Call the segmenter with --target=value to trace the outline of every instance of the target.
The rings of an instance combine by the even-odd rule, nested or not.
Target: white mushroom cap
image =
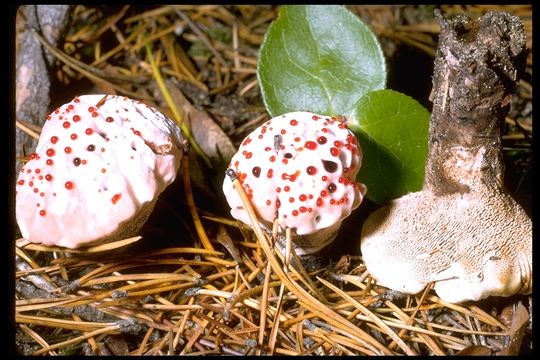
[[[175,179],[182,155],[181,149],[182,134],[174,122],[146,104],[123,97],[107,95],[86,95],[78,97],[55,110],[48,118],[43,127],[35,153],[31,154],[29,160],[21,169],[16,187],[16,217],[23,237],[32,242],[74,248],[84,244],[134,234],[148,217],[159,194]]]
[[[361,248],[363,258],[369,271],[379,284],[406,293],[418,293],[430,282],[435,281],[435,291],[443,300],[454,303],[470,300],[478,300],[491,296],[509,296],[516,293],[529,294],[532,289],[532,225],[530,219],[519,205],[508,195],[500,191],[484,186],[476,191],[469,193],[438,196],[427,190],[410,194],[398,199],[371,215],[363,226]]]
[[[290,228],[295,229],[297,235],[311,234],[339,223],[346,217],[360,204],[366,191],[365,185],[355,182],[355,177],[361,165],[362,154],[356,138],[348,128],[343,118],[338,118],[314,114],[309,112],[292,112],[274,118],[266,122],[245,138],[228,166],[235,171],[261,222],[271,229],[271,224],[277,216],[280,229]],[[250,219],[230,179],[225,177],[223,190],[231,209],[231,213],[233,217],[249,225]]]

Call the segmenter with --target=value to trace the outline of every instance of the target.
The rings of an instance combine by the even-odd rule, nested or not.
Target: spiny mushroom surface
[[[151,212],[159,194],[175,179],[182,155],[180,148],[182,140],[180,129],[169,119],[153,108],[125,97],[107,95],[87,95],[77,97],[53,111],[45,121],[36,150],[29,156],[29,160],[20,170],[16,187],[16,218],[23,237],[31,242],[73,248],[89,243],[134,235],[145,221]]]
[[[302,255],[314,253],[330,243],[334,238],[341,223],[361,202],[366,191],[365,185],[355,182],[355,177],[361,165],[362,154],[356,138],[348,128],[343,117],[339,118],[319,115],[308,112],[292,112],[274,118],[266,122],[245,138],[228,166],[235,171],[259,218],[261,224],[266,231],[272,229],[272,222],[277,218],[280,229],[290,228],[295,230],[294,244],[297,254]],[[230,206],[233,217],[249,225],[250,219],[230,179],[225,177],[223,190]],[[313,236],[302,235],[318,234]]]
[[[418,293],[430,282],[435,282],[434,289],[443,300],[454,302],[482,299],[491,296],[509,296],[516,293],[530,294],[532,290],[532,222],[525,212],[504,189],[501,138],[502,126],[517,79],[524,66],[525,36],[520,19],[505,13],[489,13],[475,21],[461,15],[449,22],[438,13],[441,32],[434,73],[432,98],[434,102],[430,125],[429,150],[423,190],[400,198],[370,215],[362,228],[361,251],[368,270],[379,284],[406,293]]]

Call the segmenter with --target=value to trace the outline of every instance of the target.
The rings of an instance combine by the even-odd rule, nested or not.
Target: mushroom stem
[[[505,116],[509,110],[511,94],[515,91],[518,75],[523,71],[526,58],[524,30],[519,18],[506,13],[489,13],[477,20],[472,20],[464,15],[459,15],[448,22],[437,9],[436,14],[442,29],[435,63],[432,92],[429,99],[433,101],[433,109],[430,122],[429,139],[430,145],[423,189],[429,189],[439,194],[463,193],[468,192],[479,184],[478,180],[495,179],[500,187],[503,183],[503,166],[500,137]]]
[[[474,21],[463,15],[447,21],[437,12],[441,26],[441,32],[433,79],[434,88],[431,97],[434,104],[430,125],[429,150],[423,189],[395,200],[370,215],[362,227],[361,250],[367,269],[380,285],[406,293],[417,293],[430,283],[434,283],[434,289],[441,298],[449,302],[459,302],[482,299],[491,296],[508,296],[518,293],[529,294],[532,290],[532,222],[525,212],[504,189],[503,182],[503,167],[501,145],[501,129],[519,73],[523,70],[525,55],[525,37],[520,18],[504,13],[491,12]]]

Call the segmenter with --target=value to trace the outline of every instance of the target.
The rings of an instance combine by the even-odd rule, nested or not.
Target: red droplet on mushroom
[[[114,205],[115,204],[119,201],[121,197],[121,193],[117,193],[119,194],[115,194],[111,199],[111,201]]]
[[[334,183],[330,183],[327,187],[329,193],[331,193],[335,192],[337,188],[335,184]]]
[[[253,175],[258,178],[259,177],[261,172],[261,168],[257,166],[255,166],[252,170]]]
[[[331,173],[332,173],[336,172],[338,168],[338,164],[336,162],[328,160],[324,160],[322,161],[324,169],[328,172]]]
[[[303,146],[306,148],[311,150],[315,150],[317,147],[317,143],[316,143],[313,141],[306,141],[305,145]]]
[[[300,173],[300,171],[299,170],[292,174],[282,173],[282,177],[281,175],[282,180],[288,180],[292,182],[294,182]]]
[[[67,129],[68,128],[70,127],[70,123],[67,121],[63,123],[63,128]]]
[[[317,172],[317,168],[313,166],[308,166],[306,170],[306,173],[309,175],[315,175]]]
[[[55,150],[51,148],[50,148],[46,150],[46,155],[50,157],[54,156],[55,154]]]
[[[73,119],[74,122],[76,122],[80,121],[80,116],[78,115],[74,115],[72,119]]]

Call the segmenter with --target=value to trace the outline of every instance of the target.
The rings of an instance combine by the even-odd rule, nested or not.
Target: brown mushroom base
[[[86,247],[101,244],[109,243],[132,237],[137,235],[144,224],[149,217],[152,213],[156,204],[158,196],[156,196],[153,200],[143,205],[139,211],[134,217],[127,221],[120,224],[118,228],[114,233],[107,235],[103,237],[87,243],[80,245]],[[70,248],[69,244],[60,244],[60,246],[64,246]]]
[[[293,230],[292,243],[296,255],[300,256],[313,255],[318,253],[332,243],[335,239],[341,226],[341,221],[331,226],[320,230],[319,230],[314,233],[305,235],[298,235]],[[277,237],[276,246],[282,253],[285,253],[286,245],[287,241],[285,231],[278,233]],[[260,223],[261,229],[267,233],[271,238],[272,234],[272,228],[262,223]]]
[[[139,231],[146,222],[149,217],[152,213],[154,209],[158,199],[159,195],[151,201],[142,206],[138,213],[134,217],[128,221],[121,224],[119,228],[115,233],[110,236],[108,241],[114,241],[119,240],[137,235]]]
[[[429,282],[435,282],[434,289],[443,300],[454,303],[485,298],[491,296],[507,296],[517,293],[530,294],[532,287],[532,222],[523,210],[510,196],[496,188],[485,186],[472,193],[437,196],[428,191],[413,193],[394,201],[370,216],[363,227],[361,249],[367,268],[380,285],[406,293],[419,293]]]

